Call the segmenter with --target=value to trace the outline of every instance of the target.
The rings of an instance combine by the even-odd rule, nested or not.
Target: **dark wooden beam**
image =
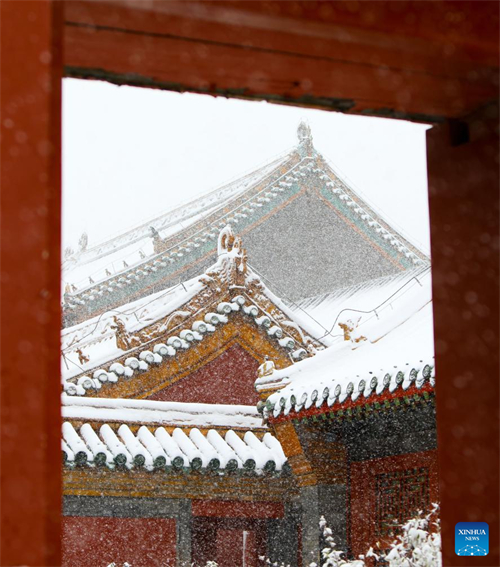
[[[312,3],[308,2],[231,2],[99,1],[89,2],[72,0],[65,3],[65,71],[67,76],[100,79],[116,83],[180,91],[188,91],[316,107],[344,112],[437,122],[446,118],[463,116],[475,108],[496,99],[498,88],[498,4],[483,2],[478,14],[476,2],[361,2]]]

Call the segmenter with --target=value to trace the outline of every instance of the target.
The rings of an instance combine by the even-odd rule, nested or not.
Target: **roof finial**
[[[307,139],[312,141],[312,136],[311,129],[308,123],[303,118],[299,124],[297,129],[297,133],[299,141],[300,142],[301,142]]]
[[[247,259],[246,252],[242,247],[241,237],[235,235],[230,225],[226,225],[220,232],[218,240],[218,256],[222,262],[220,266],[224,265],[228,276],[235,285],[244,285],[247,272]]]
[[[309,125],[305,120],[301,120],[299,124],[297,129],[297,133],[299,141],[299,149],[304,156],[311,156],[313,152],[313,139],[311,129]]]
[[[220,255],[231,251],[235,242],[235,236],[233,231],[231,225],[227,224],[224,228],[222,228],[219,234],[218,241],[218,255]]]

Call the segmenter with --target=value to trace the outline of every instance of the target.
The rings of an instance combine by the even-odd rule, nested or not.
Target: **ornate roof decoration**
[[[66,324],[71,324],[144,295],[145,290],[155,287],[166,287],[192,265],[199,262],[208,262],[213,255],[218,231],[226,225],[237,225],[240,233],[244,234],[291,202],[297,195],[313,186],[316,193],[375,248],[381,251],[400,270],[427,263],[429,259],[395,230],[347,184],[312,146],[312,135],[308,124],[300,123],[298,130],[299,144],[289,154],[233,184],[225,187],[167,215],[98,247],[82,251],[81,256],[72,262],[68,260],[65,267],[66,291],[64,295],[64,308]]]
[[[235,336],[246,327],[246,346],[256,345],[254,354],[257,360],[268,354],[275,360],[278,367],[282,368],[312,355],[324,345],[306,330],[305,323],[298,324],[288,308],[268,290],[247,264],[246,253],[239,238],[228,224],[218,235],[218,261],[202,275],[165,292],[167,299],[164,304],[161,293],[121,309],[122,314],[109,313],[63,332],[63,389],[69,395],[102,395],[113,397],[146,397],[150,391],[145,385],[149,379],[156,389],[189,374],[189,370],[204,362],[209,352],[220,348],[220,335]],[[120,389],[117,383],[124,383]]]
[[[298,127],[297,132],[299,143],[299,151],[303,157],[308,156],[312,156],[314,152],[313,141],[312,133],[309,124],[305,121],[301,121]]]

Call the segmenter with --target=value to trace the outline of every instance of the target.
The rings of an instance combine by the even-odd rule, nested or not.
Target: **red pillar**
[[[444,566],[500,565],[498,552],[499,452],[498,422],[499,378],[498,346],[499,342],[499,174],[498,107],[491,107],[464,123],[446,124],[429,130],[427,139],[434,297],[438,441],[442,517]],[[488,558],[457,557],[454,550],[454,524],[464,521],[481,521],[489,523],[490,553]]]
[[[22,1],[3,0],[0,4],[1,26],[1,223],[0,227],[1,247],[1,301],[0,472],[1,516],[0,565],[7,567],[18,565],[51,567],[60,565],[60,398],[59,363],[60,301],[60,152],[62,58],[61,53],[61,16],[62,2],[45,0]]]

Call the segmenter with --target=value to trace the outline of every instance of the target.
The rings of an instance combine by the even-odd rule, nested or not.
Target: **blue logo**
[[[489,527],[487,523],[483,522],[461,522],[456,524],[455,531],[455,551],[458,556],[484,556],[489,554]]]

